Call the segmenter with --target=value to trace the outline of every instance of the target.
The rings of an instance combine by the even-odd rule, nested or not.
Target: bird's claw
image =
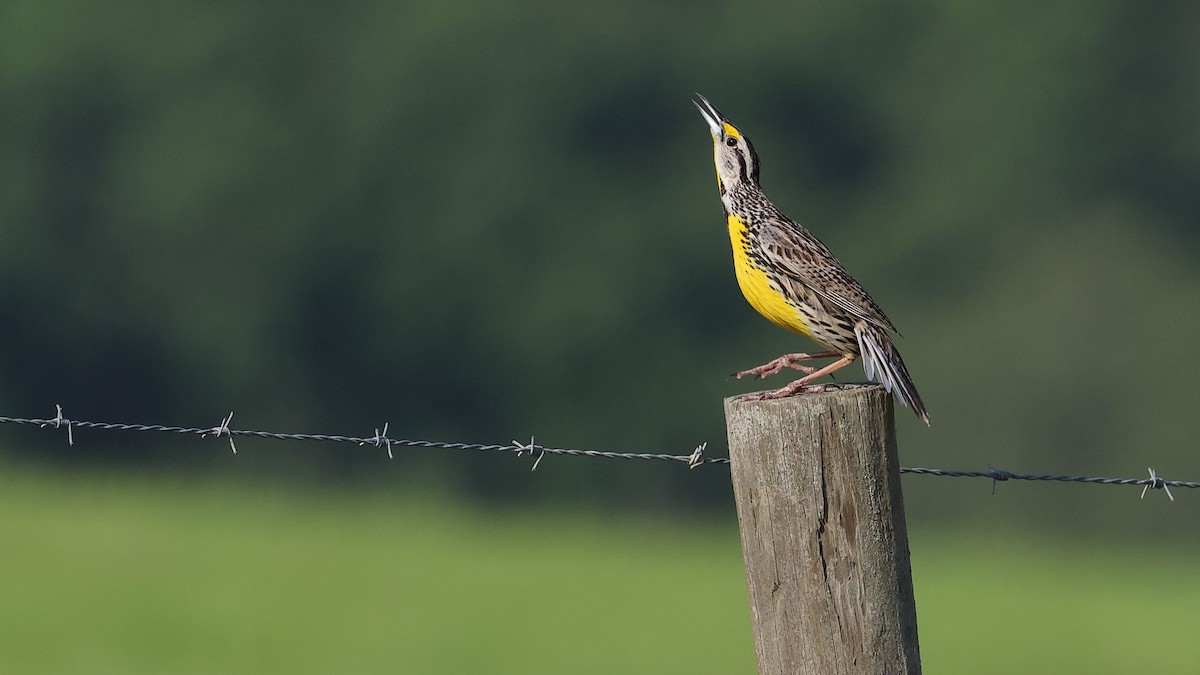
[[[738,379],[757,376],[761,380],[781,372],[785,368],[791,368],[809,374],[816,372],[817,368],[798,363],[800,359],[813,358],[806,354],[789,354],[777,358],[765,364],[733,374]]]
[[[763,392],[756,392],[745,394],[736,398],[739,402],[775,400],[804,393],[821,393],[828,390],[825,384],[817,384],[815,385],[803,385],[798,387],[786,386],[776,390]]]

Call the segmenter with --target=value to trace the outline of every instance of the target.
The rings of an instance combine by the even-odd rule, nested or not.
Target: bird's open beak
[[[724,132],[723,125],[726,119],[703,95],[696,93],[700,102],[692,101],[710,127],[711,133],[714,139],[719,140],[724,137]]]

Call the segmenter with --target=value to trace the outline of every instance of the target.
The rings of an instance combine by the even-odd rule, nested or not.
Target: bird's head
[[[714,145],[714,159],[719,187],[722,195],[739,184],[749,184],[757,187],[759,183],[759,164],[758,157],[748,138],[725,118],[723,114],[702,95],[697,92],[698,101],[692,101],[709,125]]]

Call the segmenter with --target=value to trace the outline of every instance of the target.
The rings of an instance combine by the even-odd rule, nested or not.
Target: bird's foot
[[[842,356],[842,358],[818,370],[810,368],[806,370],[808,374],[775,391],[747,394],[738,399],[742,401],[769,400],[787,397],[802,392],[816,393],[826,391],[826,384],[810,385],[811,382],[823,376],[828,375],[853,362],[855,356]],[[797,355],[787,355],[783,358],[791,357]]]
[[[798,380],[790,384],[777,390],[764,392],[749,393],[738,397],[736,401],[754,401],[773,400],[787,397],[801,393],[820,393],[827,390],[826,384],[818,384],[814,385],[800,382],[802,380]]]
[[[739,372],[734,374],[737,379],[756,376],[761,379],[777,374],[785,368],[792,368],[810,375],[818,370],[814,367],[803,365],[801,361],[842,356],[836,352],[821,352],[816,354],[798,353],[792,353],[781,356],[765,364]]]

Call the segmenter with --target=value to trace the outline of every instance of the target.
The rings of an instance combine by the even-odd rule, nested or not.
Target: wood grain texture
[[[912,674],[920,672],[916,616],[896,445],[892,398],[877,385],[855,385],[821,393],[808,393],[777,400],[740,402],[732,398],[725,401],[732,472],[746,571],[759,674]]]

